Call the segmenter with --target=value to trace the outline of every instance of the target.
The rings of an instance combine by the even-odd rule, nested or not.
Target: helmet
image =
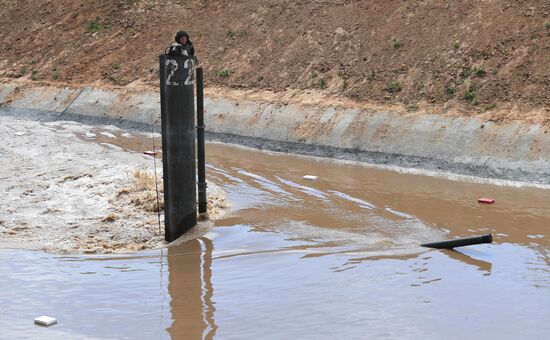
[[[187,32],[185,31],[179,31],[176,33],[175,40],[178,43],[180,43],[180,38],[186,36],[188,39],[189,41],[189,36]]]

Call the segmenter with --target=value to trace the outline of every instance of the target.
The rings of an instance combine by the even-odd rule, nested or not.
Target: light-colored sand
[[[56,129],[57,123],[43,123],[0,116],[0,193],[0,248],[14,248],[36,250],[58,253],[118,253],[149,249],[165,246],[164,237],[163,212],[161,212],[161,228],[158,222],[153,163],[151,157],[125,151],[118,147],[82,141],[76,134],[86,134],[88,127],[73,123],[63,123],[64,129]],[[227,205],[223,191],[213,183],[208,184],[210,218],[220,217]],[[197,237],[206,232],[211,223],[204,220],[184,238]],[[159,191],[162,190],[162,163],[157,161],[157,172],[159,176]],[[161,191],[160,196],[161,210],[163,206]]]

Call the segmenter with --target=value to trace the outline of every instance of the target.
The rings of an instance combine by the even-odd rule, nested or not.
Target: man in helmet
[[[192,42],[190,40],[188,33],[184,31],[177,31],[175,38],[175,42],[171,44],[168,50],[168,54],[173,55],[183,55],[192,57],[196,64],[197,60]]]

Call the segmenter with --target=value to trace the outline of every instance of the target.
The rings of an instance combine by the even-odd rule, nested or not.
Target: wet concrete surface
[[[258,107],[247,105],[237,105],[222,100],[207,107],[207,126],[206,137],[209,141],[241,145],[258,149],[304,155],[356,161],[384,166],[420,169],[424,172],[451,172],[456,174],[512,181],[526,181],[546,186],[550,185],[550,166],[548,162],[548,135],[546,129],[539,126],[524,125],[518,121],[504,128],[489,122],[448,119],[434,116],[418,120],[398,117],[381,114],[381,119],[368,115],[360,118],[360,130],[372,126],[366,130],[383,131],[394,124],[389,140],[385,134],[370,136],[356,133],[353,123],[345,135],[323,136],[331,130],[326,130],[322,122],[311,124],[307,123],[298,130],[307,133],[312,127],[319,136],[295,139],[297,131],[290,129],[287,120],[295,123],[303,118],[303,112],[294,108],[289,111],[281,108]],[[56,106],[47,108],[34,103],[30,105],[19,103],[22,107],[0,106],[0,115],[12,116],[53,122],[61,120],[76,121],[92,125],[114,125],[120,128],[149,131],[153,121],[155,131],[160,131],[160,126],[157,96],[139,94],[129,100],[124,96],[123,101],[112,107],[112,93],[99,90],[88,89],[85,101],[74,108],[61,110]],[[262,119],[253,118],[256,109],[267,116]],[[260,127],[253,124],[255,120],[261,121]],[[418,130],[408,128],[417,123]],[[30,93],[27,99],[31,101],[35,96]],[[349,116],[343,122],[351,123]],[[333,110],[328,110],[329,116],[333,114]],[[239,108],[245,111],[236,114]],[[278,117],[281,109],[285,113]],[[350,138],[356,140],[350,144]],[[407,138],[402,134],[407,131]],[[147,104],[140,108],[140,104]]]
[[[346,338],[461,339],[465,338],[542,339],[549,333],[550,299],[550,190],[503,182],[454,177],[441,174],[437,177],[403,173],[332,160],[263,152],[220,144],[207,144],[208,180],[221,186],[227,193],[232,209],[205,236],[168,249],[123,255],[65,256],[18,250],[0,250],[0,324],[3,336],[10,338],[118,338],[231,339]],[[492,232],[495,243],[447,251],[432,250],[419,247],[419,243]],[[98,129],[90,143],[108,142],[125,150],[140,152],[151,147],[148,136],[124,138],[124,131],[111,131],[113,137]],[[40,315],[55,316],[60,322],[49,329],[33,325],[31,320]],[[477,204],[479,197],[496,198],[494,205]],[[317,175],[318,181],[302,180],[303,175]]]

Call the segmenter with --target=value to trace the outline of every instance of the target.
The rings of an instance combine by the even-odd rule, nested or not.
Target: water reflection
[[[458,260],[465,264],[477,267],[477,269],[483,272],[485,276],[490,276],[492,268],[492,263],[481,260],[473,257],[463,252],[454,249],[452,250],[446,250],[445,253],[450,257],[456,260]]]
[[[167,257],[169,278],[168,289],[171,298],[170,305],[173,323],[167,330],[174,339],[213,339],[217,329],[214,319],[215,307],[212,299],[213,295],[212,278],[212,259],[213,245],[212,241],[206,238],[195,239],[181,245],[169,248]]]

